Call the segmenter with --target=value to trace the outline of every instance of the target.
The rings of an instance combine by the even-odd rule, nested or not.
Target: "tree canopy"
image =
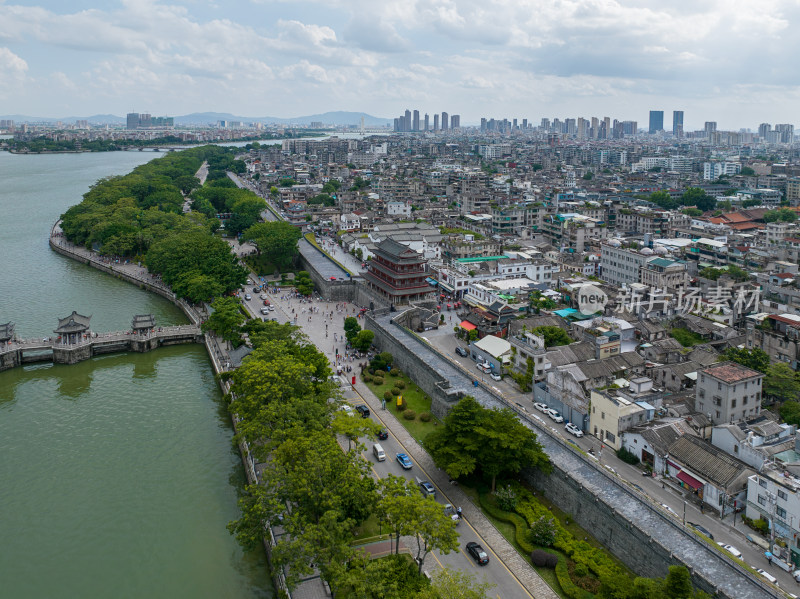
[[[563,329],[557,326],[541,326],[533,328],[532,333],[543,338],[546,347],[551,347],[565,345],[569,345],[573,341]]]
[[[243,239],[250,241],[255,245],[259,252],[264,255],[279,269],[284,269],[289,266],[297,251],[297,243],[301,236],[300,230],[291,224],[283,221],[258,223],[248,228],[243,235]]]
[[[496,410],[484,408],[473,398],[468,396],[461,400],[450,412],[445,419],[444,425],[433,432],[426,438],[426,444],[437,466],[443,469],[454,479],[477,471],[490,481],[493,491],[498,476],[517,473],[524,467],[533,467],[548,471],[551,467],[549,459],[540,445],[534,432],[523,424],[512,410],[506,409]]]
[[[770,358],[768,354],[759,348],[737,348],[731,347],[726,349],[722,357],[727,360],[731,360],[754,370],[765,373],[770,365]]]
[[[798,379],[797,373],[788,365],[782,362],[778,362],[769,366],[766,370],[766,375],[763,381],[763,393],[767,396],[772,397],[779,401],[796,400],[800,397],[800,379]]]
[[[770,210],[764,213],[764,221],[768,223],[773,222],[794,222],[797,218],[797,213],[789,208],[782,208],[775,210]]]

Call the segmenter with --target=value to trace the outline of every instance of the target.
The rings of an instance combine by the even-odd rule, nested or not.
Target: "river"
[[[224,526],[239,514],[235,501],[244,479],[240,461],[231,444],[232,428],[207,356],[202,345],[170,347],[144,354],[108,355],[70,366],[35,365],[0,373],[0,536],[4,542],[0,562],[0,595],[6,597],[49,598],[163,597],[234,598],[272,597],[272,593],[263,552],[244,554]],[[0,323],[13,321],[19,337],[51,335],[57,320],[74,310],[92,317],[92,329],[99,332],[127,329],[133,314],[154,313],[159,324],[185,324],[185,316],[168,301],[49,251],[47,240],[51,224],[99,178],[124,173],[156,156],[149,151],[25,156],[0,152],[0,291]]]

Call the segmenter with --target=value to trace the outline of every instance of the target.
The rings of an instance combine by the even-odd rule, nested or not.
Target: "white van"
[[[380,461],[385,461],[386,457],[384,450],[380,444],[373,444],[373,454],[377,461],[382,462]]]

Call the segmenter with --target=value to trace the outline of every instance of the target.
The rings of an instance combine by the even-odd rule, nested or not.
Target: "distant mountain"
[[[295,117],[253,117],[239,116],[229,113],[209,112],[195,113],[174,117],[174,125],[199,125],[204,126],[213,125],[222,120],[247,123],[256,122],[272,124],[307,125],[313,122],[320,122],[326,125],[341,126],[359,126],[363,116],[366,127],[383,127],[392,125],[392,120],[373,116],[362,112],[333,111],[319,114]],[[73,123],[77,120],[86,120],[94,124],[109,124],[116,125],[125,124],[127,118],[110,114],[103,114],[86,117],[74,116],[54,118],[50,117],[37,117],[25,115],[0,115],[0,119],[11,119],[18,123],[31,122],[41,122],[54,123],[60,121],[66,123]]]

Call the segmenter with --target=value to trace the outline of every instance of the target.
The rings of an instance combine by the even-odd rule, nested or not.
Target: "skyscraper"
[[[440,127],[439,126],[439,120],[440,116],[437,112],[434,116],[433,129],[434,131],[438,131]]]
[[[139,113],[127,113],[127,124],[126,128],[129,130],[136,130],[139,126]]]
[[[409,131],[411,130],[412,118],[410,110],[406,109],[404,115],[404,131],[408,132]]]
[[[652,134],[657,132],[663,130],[663,123],[664,111],[650,111],[649,116],[649,128],[648,132]]]
[[[442,112],[441,115],[441,126],[442,130],[446,130],[449,129],[449,117],[447,112]]]
[[[705,122],[704,126],[705,136],[706,138],[710,139],[717,130],[717,122]]]
[[[683,137],[683,133],[684,111],[673,111],[673,124],[672,129],[674,137]]]
[[[460,115],[452,115],[451,120],[450,118],[451,124],[450,122],[451,126],[452,129],[456,129],[460,128]]]
[[[429,115],[426,113],[424,116],[424,131],[428,131],[430,129],[429,124],[430,126],[429,119]]]
[[[413,113],[412,130],[415,131],[419,131],[420,129],[420,115],[419,110],[414,110]]]

